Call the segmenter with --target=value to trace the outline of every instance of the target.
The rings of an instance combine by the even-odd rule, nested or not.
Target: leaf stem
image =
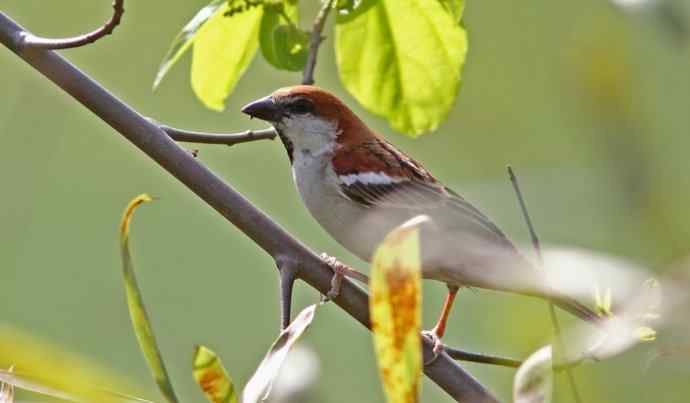
[[[539,264],[543,266],[543,257],[539,239],[535,230],[524,199],[519,183],[518,179],[511,166],[508,166],[507,168],[510,179],[518,199],[522,213],[528,228],[533,246],[538,258]],[[556,369],[556,364],[559,353],[563,352],[564,346],[560,325],[553,302],[549,301],[549,313],[553,328],[555,338],[554,355],[552,362],[554,370]],[[566,367],[565,370],[570,387],[573,394],[573,398],[576,403],[582,402],[575,380],[570,367]]]

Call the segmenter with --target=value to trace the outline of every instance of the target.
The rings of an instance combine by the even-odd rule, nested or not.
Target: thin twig
[[[219,144],[231,146],[236,144],[260,140],[273,140],[277,134],[273,128],[257,130],[249,130],[242,132],[236,133],[220,134],[192,131],[161,125],[151,119],[150,120],[164,131],[175,141],[196,143],[213,144]]]
[[[334,0],[323,0],[322,6],[317,15],[314,21],[310,37],[309,52],[306,64],[304,70],[302,84],[310,85],[314,84],[314,72],[317,60],[319,48],[324,38],[322,35],[323,28],[330,12],[334,5]]]
[[[522,361],[503,357],[487,355],[479,353],[474,353],[465,351],[450,347],[444,345],[443,349],[449,356],[457,360],[480,363],[501,366],[516,368],[520,367],[522,365]]]
[[[0,11],[0,42],[116,130],[239,229],[272,257],[289,256],[300,264],[299,278],[323,294],[330,290],[330,282],[333,272],[322,259],[263,212],[173,141],[163,130],[116,97],[61,56],[55,52],[39,50],[24,51],[18,39],[27,31]],[[456,401],[494,403],[498,401],[491,393],[446,354],[441,353],[434,363],[424,368],[425,374]],[[371,328],[367,293],[346,278],[343,282],[340,296],[333,301],[357,321],[367,328]],[[425,340],[423,346],[424,355],[433,355],[433,344]]]
[[[528,227],[532,243],[538,258],[540,265],[543,265],[543,257],[539,240],[530,217],[518,180],[511,166],[507,167],[510,179],[518,199],[522,213]],[[556,368],[556,364],[559,353],[564,351],[564,342],[562,336],[560,325],[553,302],[549,301],[549,314],[553,327],[555,339],[554,358],[552,362],[554,363],[554,371]],[[565,370],[570,387],[573,394],[573,398],[576,403],[581,403],[581,397],[576,383],[570,367],[566,367]]]
[[[112,5],[113,9],[112,17],[101,27],[89,33],[74,37],[57,39],[53,38],[45,38],[26,33],[22,36],[21,46],[26,47],[46,49],[64,49],[80,47],[94,42],[107,35],[111,34],[120,23],[124,12],[124,0],[114,0]]]

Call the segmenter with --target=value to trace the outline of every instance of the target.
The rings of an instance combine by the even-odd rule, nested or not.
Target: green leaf
[[[302,310],[299,314],[286,329],[283,330],[271,347],[255,372],[244,388],[242,396],[242,403],[259,403],[264,401],[270,393],[273,382],[279,374],[280,369],[284,362],[290,350],[311,323],[313,319],[317,305],[311,305]]]
[[[389,403],[413,403],[418,401],[420,379],[422,368],[422,357],[420,337],[421,323],[421,272],[419,231],[409,222],[389,233],[373,256],[370,284],[370,313],[375,352],[382,383]]]
[[[191,71],[191,82],[194,92],[206,107],[219,111],[224,110],[224,101],[234,88],[239,79],[246,70],[255,55],[258,45],[258,32],[263,11],[263,7],[251,7],[241,12],[234,13],[231,18],[223,15],[230,9],[226,2],[198,31],[195,39]]]
[[[157,384],[165,398],[172,403],[178,403],[176,397],[155,338],[151,324],[144,306],[143,299],[135,277],[129,245],[129,229],[132,217],[136,208],[142,204],[153,200],[149,195],[143,194],[131,200],[124,213],[120,225],[120,243],[124,280],[129,311],[133,327],[141,349]]]
[[[266,60],[276,68],[291,71],[299,71],[303,69],[307,59],[309,48],[309,35],[295,24],[299,22],[298,4],[296,0],[285,0],[274,4],[265,4],[264,9],[264,14],[261,21],[259,40],[262,54]]]
[[[193,376],[210,402],[217,403],[238,403],[234,385],[218,356],[211,350],[204,346],[200,345],[195,348],[193,359]]]
[[[552,350],[551,346],[545,346],[528,357],[517,371],[514,379],[513,390],[514,403],[547,403],[551,401],[553,385],[552,354]]]
[[[215,14],[217,10],[225,4],[227,0],[214,0],[210,3],[197,12],[197,13],[183,28],[174,39],[159,68],[153,84],[153,89],[156,89],[164,77],[172,67],[191,46],[198,30]]]
[[[463,16],[465,4],[465,0],[439,0],[446,9],[449,12],[453,15],[456,21],[460,22]]]
[[[347,15],[338,15],[336,29],[336,57],[340,77],[346,88],[365,108],[375,114],[385,117],[393,128],[409,135],[416,136],[435,129],[446,117],[454,103],[461,79],[461,71],[467,51],[467,33],[440,2],[424,0],[364,0],[359,8]]]

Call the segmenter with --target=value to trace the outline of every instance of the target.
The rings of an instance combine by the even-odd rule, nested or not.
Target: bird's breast
[[[319,224],[338,242],[345,248],[355,255],[367,262],[378,244],[392,227],[394,223],[382,223],[376,224],[369,221],[369,210],[344,196],[340,191],[338,179],[329,161],[310,158],[296,155],[293,165],[293,177],[300,195],[306,207]]]

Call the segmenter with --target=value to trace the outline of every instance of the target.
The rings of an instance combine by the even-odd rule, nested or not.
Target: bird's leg
[[[367,276],[338,261],[335,257],[330,256],[324,253],[322,253],[320,257],[334,272],[331,282],[331,288],[326,295],[325,301],[329,301],[335,298],[339,295],[342,282],[343,277],[349,277],[357,280],[367,285],[369,280]]]
[[[451,309],[459,288],[456,286],[448,285],[448,292],[439,318],[436,325],[431,330],[422,332],[425,336],[429,337],[434,344],[433,350],[434,354],[433,361],[443,349],[443,345],[441,339],[445,333],[447,322]]]

